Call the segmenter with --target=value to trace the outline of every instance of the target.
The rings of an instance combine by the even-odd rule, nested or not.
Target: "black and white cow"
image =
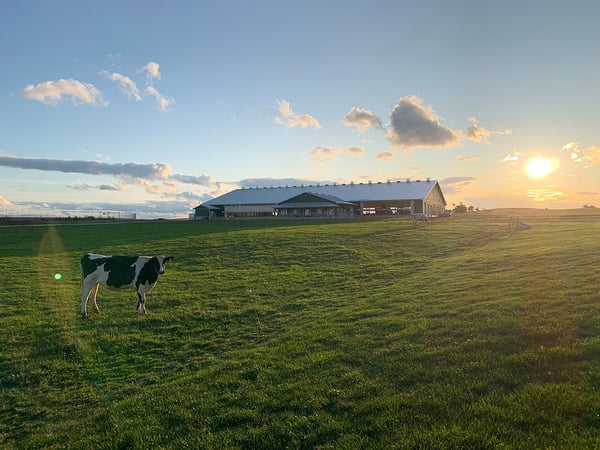
[[[165,265],[167,261],[174,259],[174,257],[161,255],[152,257],[144,256],[109,256],[89,253],[82,257],[80,264],[82,279],[81,313],[85,318],[87,314],[87,300],[91,301],[95,311],[100,312],[95,299],[100,285],[112,289],[121,289],[132,288],[136,290],[138,297],[137,310],[139,314],[146,314],[145,303],[145,294],[153,289],[160,275],[165,273]]]

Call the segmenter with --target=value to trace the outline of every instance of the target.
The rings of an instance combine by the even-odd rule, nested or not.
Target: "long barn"
[[[194,208],[194,219],[225,217],[347,217],[366,215],[386,215],[424,213],[428,216],[436,216],[444,212],[447,204],[439,183],[429,179],[425,181],[417,180],[358,183],[320,184],[278,187],[243,188],[234,190],[206,202]]]

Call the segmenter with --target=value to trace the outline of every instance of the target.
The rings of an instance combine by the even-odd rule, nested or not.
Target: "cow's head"
[[[159,265],[159,268],[158,273],[162,275],[163,274],[165,273],[166,269],[166,263],[171,260],[175,260],[173,256],[168,256],[160,255],[156,257],[158,261]]]

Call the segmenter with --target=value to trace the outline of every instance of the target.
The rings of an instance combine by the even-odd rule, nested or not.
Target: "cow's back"
[[[81,260],[81,269],[83,279],[93,283],[100,283],[108,287],[119,288],[133,286],[138,272],[141,266],[146,261],[139,261],[144,257],[130,256],[109,256],[94,254],[87,254]]]

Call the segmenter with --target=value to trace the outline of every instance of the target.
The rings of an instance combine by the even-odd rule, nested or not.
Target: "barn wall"
[[[274,216],[274,205],[256,204],[250,205],[225,205],[224,210],[224,215],[227,217],[257,217]]]
[[[436,216],[440,214],[445,211],[446,203],[440,188],[437,185],[436,188],[432,189],[428,194],[424,200],[424,211],[419,212],[423,212],[429,216]]]

